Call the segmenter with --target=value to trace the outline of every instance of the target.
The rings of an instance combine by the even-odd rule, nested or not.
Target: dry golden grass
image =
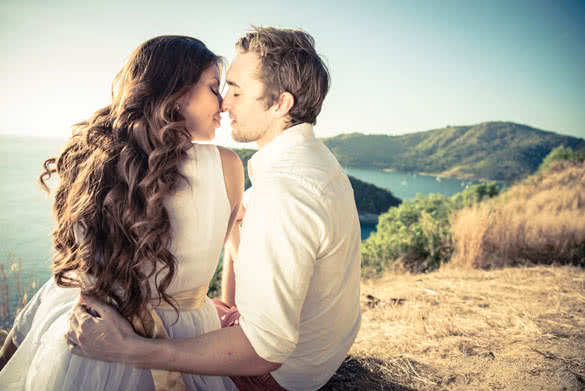
[[[536,175],[511,188],[499,197],[461,211],[454,216],[451,227],[456,249],[451,264],[485,268],[508,266],[527,263],[548,264],[558,263],[563,264],[581,262],[585,263],[585,207],[585,163],[556,162],[544,175]]]
[[[573,267],[558,267],[510,268],[490,271],[474,270],[457,270],[451,266],[436,272],[422,275],[388,274],[379,279],[362,281],[363,318],[361,330],[346,362],[324,389],[329,390],[363,389],[406,390],[577,390],[585,388],[585,270]]]
[[[16,260],[14,256],[8,255],[5,260],[0,260],[0,328],[10,329],[17,314],[27,303],[28,299],[38,290],[40,286],[39,281],[30,277],[26,279],[22,270],[22,265],[20,259]]]
[[[461,270],[449,265],[436,272],[416,275],[389,273],[377,279],[362,280],[361,291],[363,316],[361,329],[347,359],[323,390],[394,390],[398,391],[473,390],[566,390],[585,390],[585,269],[567,266],[560,267],[542,266],[527,268],[508,268],[488,271],[480,270]],[[0,331],[0,344],[6,336],[6,331]]]

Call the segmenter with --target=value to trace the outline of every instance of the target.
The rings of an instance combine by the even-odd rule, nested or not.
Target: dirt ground
[[[585,390],[585,270],[571,267],[547,267],[539,266],[488,271],[444,269],[425,275],[388,274],[378,279],[363,280],[361,290],[363,314],[361,330],[345,362],[323,390],[555,390]]]
[[[392,390],[400,391],[471,390],[542,390],[559,391],[585,390],[585,270],[571,267],[512,268],[490,271],[444,269],[430,274],[387,274],[380,278],[364,280],[361,287],[361,294],[363,314],[360,332],[347,358],[335,375],[322,390]],[[4,331],[0,336],[0,342],[6,337]]]

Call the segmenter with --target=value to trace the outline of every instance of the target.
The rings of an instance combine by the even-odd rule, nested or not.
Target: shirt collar
[[[301,123],[285,130],[278,136],[258,150],[250,159],[248,162],[248,173],[251,181],[253,182],[253,177],[271,166],[273,161],[281,154],[281,152],[297,144],[315,139],[314,131],[312,125],[308,123]]]

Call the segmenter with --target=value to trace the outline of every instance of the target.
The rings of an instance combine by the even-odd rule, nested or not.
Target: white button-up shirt
[[[258,355],[269,361],[283,364],[272,375],[282,387],[292,390],[315,390],[324,385],[343,361],[359,330],[361,318],[359,299],[360,283],[360,227],[352,188],[345,173],[327,147],[315,137],[311,124],[301,124],[286,130],[256,153],[249,161],[248,168],[253,187],[243,222],[238,260],[234,263],[236,282],[236,304],[241,315],[240,326]]]

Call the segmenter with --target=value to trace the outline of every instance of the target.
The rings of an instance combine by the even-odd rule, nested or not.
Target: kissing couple
[[[40,179],[42,184],[55,173],[59,178],[54,201],[56,228],[53,233],[52,277],[18,315],[0,353],[0,389],[5,390],[315,390],[323,386],[341,365],[360,328],[360,228],[351,183],[331,152],[312,131],[330,85],[329,73],[309,34],[300,30],[255,27],[236,42],[236,55],[225,76],[228,91],[220,93],[224,61],[197,39],[184,36],[159,36],[142,43],[133,53],[114,81],[111,104],[95,112],[88,120],[73,126],[73,134],[57,157],[46,160]],[[234,141],[257,143],[259,149],[247,163],[252,186],[243,207],[244,174],[241,159],[231,150],[205,142],[213,139],[223,111],[229,112]],[[221,300],[207,298],[207,290],[225,246]]]

